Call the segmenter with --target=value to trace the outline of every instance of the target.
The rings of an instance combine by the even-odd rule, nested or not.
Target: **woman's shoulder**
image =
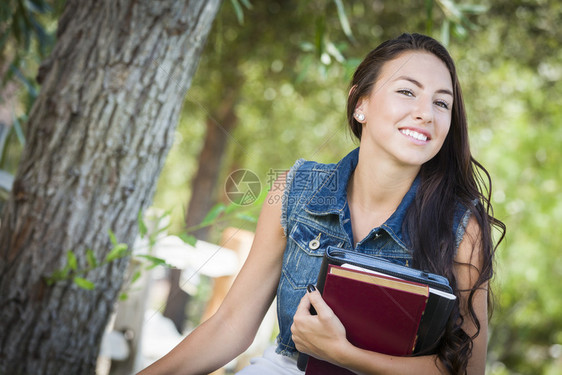
[[[336,163],[324,163],[316,161],[304,159],[305,158],[301,158],[296,161],[290,169],[288,173],[295,172],[300,172],[312,170],[325,170],[327,171],[335,169],[337,165]]]
[[[284,178],[286,184],[285,185],[286,190],[291,191],[299,191],[303,189],[310,190],[314,187],[320,186],[326,179],[331,176],[336,169],[337,164],[329,164],[303,159],[298,159],[292,167],[287,172]]]
[[[478,203],[478,199],[475,198],[468,202],[464,202],[459,199],[456,203],[454,212],[453,217],[453,229],[455,233],[456,247],[458,249],[463,239],[469,223],[475,209]]]

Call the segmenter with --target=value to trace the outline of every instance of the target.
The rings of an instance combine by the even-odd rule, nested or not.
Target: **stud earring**
[[[365,119],[365,115],[362,113],[356,113],[355,116],[358,121],[364,121]]]

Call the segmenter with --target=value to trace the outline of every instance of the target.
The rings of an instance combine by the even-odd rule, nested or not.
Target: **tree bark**
[[[90,291],[79,288],[69,279],[47,286],[44,278],[65,266],[68,249],[76,254],[79,269],[87,267],[86,250],[91,248],[100,262],[112,248],[108,233],[111,229],[120,243],[131,245],[137,233],[137,213],[150,205],[158,177],[170,146],[184,97],[221,0],[179,1],[121,0],[85,1],[69,0],[59,22],[58,41],[50,58],[41,66],[39,77],[44,85],[29,117],[27,143],[14,184],[12,194],[4,209],[0,237],[0,374],[93,374],[101,338],[121,286],[128,259],[122,258],[89,272],[84,276],[95,283],[95,289]]]

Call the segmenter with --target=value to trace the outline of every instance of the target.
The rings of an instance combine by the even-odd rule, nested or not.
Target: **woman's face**
[[[408,51],[385,63],[370,95],[359,100],[356,111],[365,115],[361,140],[361,147],[367,147],[378,158],[384,158],[403,166],[420,166],[435,156],[442,146],[450,127],[453,102],[453,88],[449,71],[444,63],[433,54],[420,51]]]

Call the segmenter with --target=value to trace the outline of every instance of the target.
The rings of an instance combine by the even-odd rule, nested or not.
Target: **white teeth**
[[[424,135],[420,133],[416,132],[412,130],[406,129],[402,129],[401,132],[402,133],[418,140],[425,141],[427,140],[427,136]]]

